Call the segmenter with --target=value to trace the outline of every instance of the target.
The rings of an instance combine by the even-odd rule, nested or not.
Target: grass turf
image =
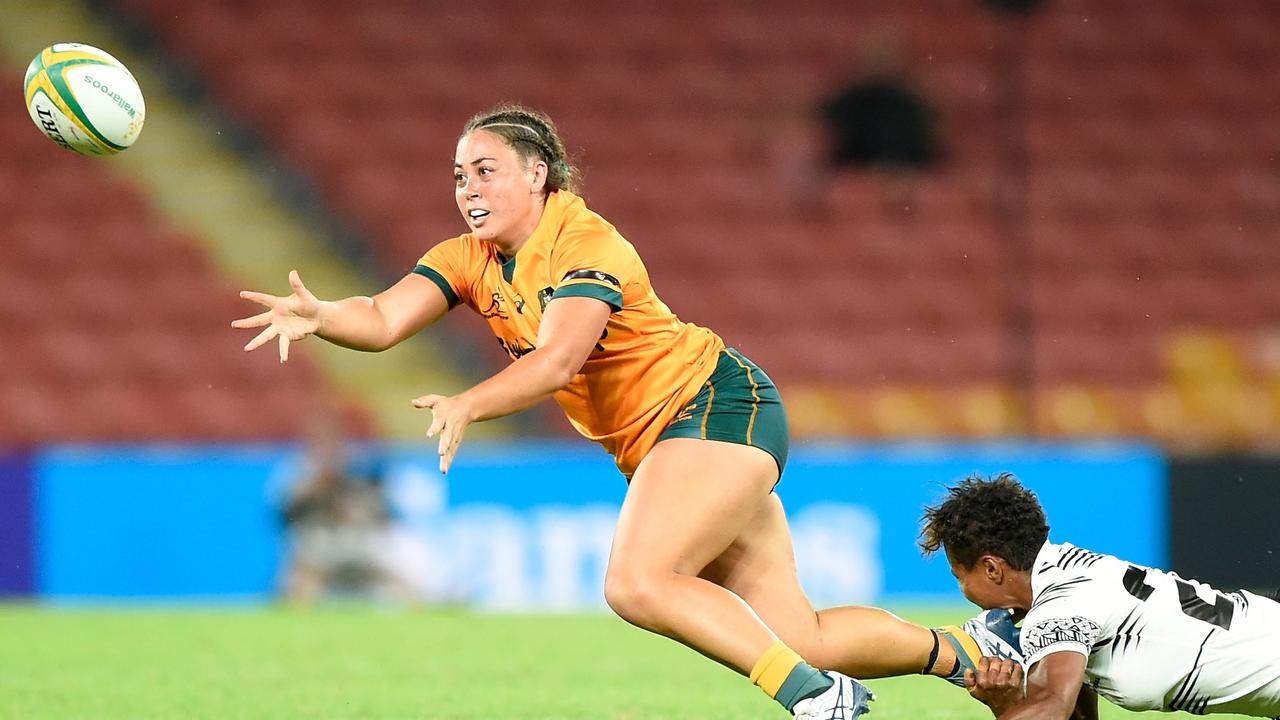
[[[779,720],[787,715],[743,678],[670,641],[645,633],[609,616],[494,616],[455,611],[388,611],[366,608],[335,608],[307,611],[272,609],[198,611],[141,609],[56,609],[17,605],[0,607],[0,718],[183,719],[375,718],[673,720],[758,718]],[[869,682],[878,695],[871,717],[875,720],[980,720],[992,716],[962,691],[934,678],[912,677]],[[952,613],[902,611],[907,618],[930,624],[954,623],[970,613],[959,607]],[[1104,704],[1102,718],[1138,717]],[[1144,714],[1164,718],[1191,716]]]

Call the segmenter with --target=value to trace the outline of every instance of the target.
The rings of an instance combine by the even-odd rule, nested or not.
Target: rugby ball
[[[142,93],[133,75],[119,60],[101,49],[78,43],[59,43],[40,51],[29,65],[24,80],[24,96],[30,116],[41,132],[63,148],[85,155],[103,156],[116,154],[129,148],[136,141],[145,121],[145,106]]]

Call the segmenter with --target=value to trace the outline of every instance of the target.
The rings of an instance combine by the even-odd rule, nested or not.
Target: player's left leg
[[[996,654],[994,648],[971,640],[971,634],[955,628],[951,632],[957,643],[948,642],[945,634],[906,621],[881,608],[849,606],[815,611],[802,589],[797,576],[790,533],[780,499],[774,493],[724,553],[702,571],[701,576],[741,596],[780,637],[811,664],[862,678],[895,676],[925,672],[945,677],[961,674],[983,654]],[[969,628],[979,635],[981,628]]]
[[[954,676],[963,669],[957,662],[957,651],[973,665],[982,649],[965,632],[938,633],[903,621],[885,611],[872,608],[843,608],[815,613],[801,589],[795,570],[790,533],[780,503],[769,487],[753,506],[750,516],[736,520],[737,533],[729,539],[719,538],[714,545],[702,544],[695,572],[744,599],[788,645],[792,644],[817,667],[849,671],[859,677],[907,674],[927,669]],[[738,454],[755,465],[770,455],[777,466],[765,476],[776,479],[787,458],[789,442],[788,424],[780,395],[768,375],[734,349],[724,350],[706,388],[688,406],[686,416],[675,421],[662,433],[664,438],[700,438],[717,453]],[[697,479],[699,489],[709,480],[707,472],[691,472],[694,468],[671,467],[670,472]],[[725,491],[736,497],[741,491],[741,481],[730,478]],[[664,441],[657,446],[666,452],[675,448]]]

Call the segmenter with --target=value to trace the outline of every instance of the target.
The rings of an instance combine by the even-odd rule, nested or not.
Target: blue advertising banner
[[[989,475],[1010,471],[1038,495],[1049,519],[1051,541],[1067,542],[1143,564],[1167,565],[1167,470],[1162,456],[1154,449],[1130,445],[1096,444],[1088,445],[1000,443],[985,445],[910,444],[886,446],[809,446],[796,453],[797,461],[787,470],[803,480],[778,490],[797,507],[812,502],[844,503],[865,509],[879,521],[879,560],[884,576],[882,594],[896,598],[960,597],[944,558],[923,560],[916,544],[923,506],[941,501],[945,496],[945,486],[974,473]]]
[[[280,520],[291,488],[305,473],[308,461],[296,448],[58,449],[38,458],[38,591],[50,597],[265,598],[276,592],[287,569],[300,563],[341,564],[363,554],[373,557],[378,572],[424,600],[463,602],[485,609],[570,611],[605,607],[601,591],[614,524],[627,487],[607,455],[585,443],[476,443],[466,444],[447,480],[438,473],[435,452],[421,445],[368,449],[359,455],[392,519],[372,530],[321,531],[298,524],[289,532]],[[973,473],[1013,472],[1040,495],[1051,521],[1051,537],[1145,564],[1165,565],[1168,557],[1165,462],[1155,450],[1133,445],[1035,445],[1013,444],[856,446],[807,444],[796,447],[778,491],[788,510],[802,582],[816,606],[908,600],[960,600],[944,559],[924,560],[915,546],[922,507],[943,497],[944,485]]]
[[[806,444],[794,449],[778,491],[788,512],[802,582],[816,606],[910,600],[959,600],[959,594],[944,559],[924,560],[916,545],[922,508],[943,498],[946,484],[976,473],[1014,472],[1039,495],[1050,518],[1051,537],[1158,567],[1168,560],[1165,462],[1156,450],[1132,445],[1036,445],[1012,444],[859,446]],[[571,609],[604,605],[600,594],[612,528],[626,488],[608,457],[577,445],[516,444],[500,448],[466,449],[446,483],[435,470],[436,458],[416,447],[393,454],[388,485],[407,531],[400,551],[418,559],[403,566],[425,570],[417,578],[425,595],[458,599],[493,608]]]
[[[24,596],[32,594],[34,569],[32,553],[32,503],[31,482],[28,458],[23,454],[0,455],[0,596]]]
[[[272,588],[279,555],[279,522],[263,490],[282,460],[283,452],[276,448],[208,447],[95,448],[71,447],[53,449],[36,456],[33,466],[39,492],[36,507],[37,591],[44,596],[77,599],[117,597],[224,599],[261,596]]]

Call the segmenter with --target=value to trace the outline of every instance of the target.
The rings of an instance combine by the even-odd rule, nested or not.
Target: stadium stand
[[[584,168],[587,199],[637,245],[662,296],[686,319],[711,326],[758,360],[807,411],[792,413],[800,434],[829,434],[833,426],[868,435],[1026,431],[1052,435],[1121,434],[1239,444],[1280,442],[1280,370],[1261,360],[1279,323],[1280,185],[1276,85],[1280,80],[1279,17],[1265,0],[1210,7],[1193,0],[1062,0],[1022,26],[995,18],[973,0],[938,0],[926,8],[853,3],[659,0],[642,5],[568,2],[553,13],[513,0],[476,7],[383,0],[361,3],[123,0],[115,4],[142,20],[177,59],[198,69],[227,110],[266,133],[274,147],[309,172],[333,207],[360,224],[388,272],[407,270],[426,247],[461,230],[447,187],[447,154],[466,116],[505,98],[532,104],[555,116]],[[847,72],[866,28],[890,28],[902,35],[912,64],[941,112],[946,161],[939,171],[901,181],[843,173],[798,194],[788,172],[811,139],[810,110]],[[1001,138],[996,47],[1021,27],[1026,29],[1027,227],[1012,242],[998,210]],[[1211,334],[1242,369],[1232,392],[1252,388],[1269,401],[1245,423],[1231,417],[1188,419],[1207,405],[1177,367],[1182,337]],[[1008,324],[1024,303],[1029,313],[1031,376],[1019,386]],[[787,144],[787,128],[800,128],[798,145]]]
[[[274,359],[225,352],[243,343],[226,323],[241,310],[234,289],[225,284],[193,241],[164,226],[135,190],[96,161],[63,152],[34,133],[20,106],[0,112],[0,134],[20,140],[9,145],[0,172],[0,236],[6,239],[0,273],[0,444],[31,444],[54,439],[70,441],[288,438],[300,432],[297,412],[323,383],[305,359],[287,376],[276,372]]]

